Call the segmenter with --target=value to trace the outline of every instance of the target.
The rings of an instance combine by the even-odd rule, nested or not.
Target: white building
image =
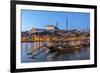
[[[44,28],[47,30],[54,30],[54,31],[58,28],[53,25],[49,25]]]

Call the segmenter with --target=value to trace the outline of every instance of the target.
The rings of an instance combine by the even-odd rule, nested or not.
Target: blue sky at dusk
[[[21,21],[22,25],[22,31],[26,31],[32,29],[32,27],[43,29],[45,29],[45,26],[50,25],[54,25],[55,27],[57,22],[58,23],[58,27],[61,29],[66,29],[66,24],[68,24],[68,29],[72,29],[83,30],[87,30],[87,27],[89,30],[90,26],[90,14],[88,13],[84,13],[80,12],[82,13],[76,12],[62,12],[48,11],[43,11],[29,10],[22,10],[21,13],[21,17],[22,23]],[[65,20],[68,19],[68,21]]]

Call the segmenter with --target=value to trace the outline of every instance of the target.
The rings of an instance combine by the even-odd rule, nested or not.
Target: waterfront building
[[[37,28],[31,27],[33,28],[29,31],[33,33],[34,33],[38,32]]]

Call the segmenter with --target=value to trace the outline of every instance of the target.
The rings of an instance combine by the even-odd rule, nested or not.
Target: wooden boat
[[[56,52],[56,51],[60,53],[68,53],[77,51],[81,51],[80,50],[81,47],[77,47],[69,46],[48,46],[48,49],[52,52]]]

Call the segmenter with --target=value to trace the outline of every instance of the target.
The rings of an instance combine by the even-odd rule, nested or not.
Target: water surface
[[[76,51],[71,53],[60,54],[57,52],[50,53],[49,51],[50,50],[45,47],[46,46],[39,48],[41,49],[36,50],[37,47],[38,49],[39,45],[41,46],[46,44],[48,42],[39,42],[41,43],[37,42],[22,42],[21,47],[21,61],[22,63],[35,62],[40,62],[55,61],[61,61],[76,60],[86,60],[90,58],[90,48],[81,48],[80,51]],[[37,51],[34,51],[35,50]],[[35,52],[32,52],[33,51]]]

